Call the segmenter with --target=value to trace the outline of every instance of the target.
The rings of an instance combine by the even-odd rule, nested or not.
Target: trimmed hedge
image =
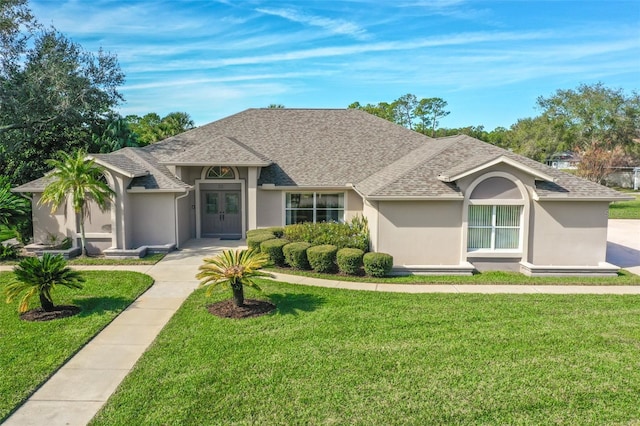
[[[307,249],[311,247],[311,244],[304,242],[295,242],[287,244],[283,248],[283,253],[285,257],[285,263],[291,267],[297,269],[305,270],[306,269],[310,269],[310,267],[307,256]]]
[[[323,273],[330,273],[335,271],[336,254],[339,249],[334,245],[317,245],[319,246],[314,246],[307,249],[307,257],[310,265],[316,272]]]
[[[250,235],[249,236],[249,232],[246,240],[248,248],[256,251],[260,252],[260,246],[262,242],[276,238],[274,234],[268,231],[259,230],[263,232],[255,232]]]
[[[289,241],[285,239],[268,239],[270,240],[263,241],[260,245],[260,251],[268,255],[271,262],[278,266],[284,266],[285,258],[283,252],[283,247],[289,243]]]
[[[272,233],[278,238],[282,238],[284,234],[284,227],[280,226],[277,226],[273,227],[265,228],[262,230],[268,231]]]
[[[369,232],[367,222],[364,218],[357,216],[352,219],[350,223],[325,222],[315,223],[308,222],[290,225],[287,225],[284,229],[284,238],[294,242],[302,241],[310,243],[313,245],[336,245],[339,249],[344,247],[358,248],[366,252],[369,250]]]
[[[363,267],[363,261],[364,251],[360,249],[354,248],[344,248],[337,251],[336,258],[337,265],[340,272],[350,275],[358,275]]]
[[[364,254],[363,259],[364,269],[366,274],[373,277],[383,277],[389,274],[393,266],[393,258],[391,255],[384,253],[377,253],[372,252]]]

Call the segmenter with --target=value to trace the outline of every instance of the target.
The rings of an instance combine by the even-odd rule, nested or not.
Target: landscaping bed
[[[93,425],[132,424],[549,424],[632,424],[639,420],[640,367],[638,363],[640,296],[590,295],[518,295],[400,294],[365,292],[299,286],[260,280],[264,294],[250,292],[250,298],[269,300],[278,307],[273,313],[250,319],[222,319],[208,313],[207,305],[229,298],[229,291],[221,291],[206,299],[202,288],[190,296],[93,421]]]
[[[32,322],[21,320],[18,311],[18,301],[10,304],[0,303],[0,384],[0,421],[5,418],[42,383],[59,368],[95,335],[107,325],[153,283],[151,277],[136,272],[96,271],[86,271],[82,273],[86,280],[81,290],[74,290],[59,286],[52,295],[57,306],[72,305],[80,307],[80,313],[69,317],[42,322]],[[4,286],[13,279],[13,273],[4,272],[0,274],[0,292],[4,303]],[[38,297],[32,299],[32,308],[38,305]]]

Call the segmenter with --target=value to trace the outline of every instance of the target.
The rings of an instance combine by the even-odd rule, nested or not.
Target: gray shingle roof
[[[458,198],[462,195],[454,182],[446,182],[438,176],[457,176],[504,156],[538,173],[538,177],[551,176],[554,182],[536,181],[536,193],[542,199],[578,199],[582,198],[625,199],[624,195],[610,189],[557,170],[537,162],[467,136],[461,136],[433,139],[359,110],[345,109],[250,109],[142,148],[125,148],[110,154],[95,154],[101,162],[126,171],[135,176],[130,187],[143,186],[147,189],[181,191],[190,186],[175,177],[167,168],[166,164],[201,165],[253,165],[262,167],[259,184],[271,183],[280,186],[321,187],[344,187],[351,184],[366,197],[412,198],[435,197]],[[46,177],[18,187],[17,191],[32,192],[46,185]]]

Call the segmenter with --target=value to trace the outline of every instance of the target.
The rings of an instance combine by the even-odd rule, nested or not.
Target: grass
[[[355,276],[326,274],[309,271],[305,271],[288,268],[281,268],[269,267],[268,271],[280,273],[333,280],[360,282],[408,284],[447,284],[470,285],[477,284],[486,285],[490,284],[509,285],[640,285],[640,276],[621,270],[616,277],[530,277],[516,272],[491,271],[475,274],[471,276],[441,275],[412,275],[377,278],[365,276]]]
[[[230,293],[216,293],[208,300],[201,289],[191,295],[93,421],[93,425],[134,424],[498,424],[636,424],[640,418],[640,362],[637,354],[640,349],[640,296],[588,295],[517,295],[397,294],[316,288],[261,281],[265,294],[279,307],[274,314],[247,320],[220,319],[207,313],[206,304],[229,298]]]
[[[615,202],[610,205],[609,210],[609,219],[640,219],[640,194],[631,192],[627,195],[635,196],[635,200],[629,201],[625,201]]]
[[[0,304],[0,385],[0,422],[6,417],[44,381],[98,332],[110,322],[125,308],[152,284],[152,279],[148,276],[133,272],[82,272],[86,280],[83,290],[72,290],[62,287],[52,294],[56,305],[73,304],[82,307],[82,312],[76,316],[48,322],[28,322],[20,320],[17,310],[18,302]],[[13,279],[13,273],[0,273],[0,289],[4,298],[4,286]],[[37,306],[37,297],[32,299],[33,307]]]
[[[129,259],[109,259],[102,257],[82,257],[82,256],[74,258],[68,261],[68,264],[72,266],[85,265],[102,265],[106,266],[113,265],[154,265],[164,258],[165,254],[159,253],[147,255],[143,258]],[[15,265],[23,258],[21,257],[17,258],[19,259],[0,261],[0,265]]]

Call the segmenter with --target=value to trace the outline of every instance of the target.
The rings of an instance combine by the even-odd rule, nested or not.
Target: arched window
[[[213,166],[207,171],[206,178],[209,179],[235,179],[235,174],[233,168],[228,166]]]
[[[512,181],[503,177],[489,177],[473,188],[469,201],[468,214],[468,232],[467,251],[488,250],[522,250],[522,219],[524,203],[523,195],[517,185]]]

